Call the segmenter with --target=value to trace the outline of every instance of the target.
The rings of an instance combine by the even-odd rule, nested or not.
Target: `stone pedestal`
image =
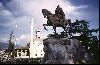
[[[76,64],[87,63],[87,60],[90,60],[85,58],[86,56],[85,55],[87,54],[86,51],[81,45],[77,39],[73,39],[63,38],[58,38],[48,37],[48,38],[43,40],[44,47],[44,51],[45,53],[44,58],[42,63],[45,64]]]

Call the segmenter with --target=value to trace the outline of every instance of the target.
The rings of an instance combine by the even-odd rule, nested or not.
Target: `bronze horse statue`
[[[58,18],[56,14],[52,14],[51,12],[46,9],[42,9],[42,12],[44,16],[44,18],[47,18],[47,24],[43,24],[44,28],[47,30],[45,26],[53,26],[54,31],[56,32],[56,27],[61,27],[65,30],[67,25],[71,23],[71,22],[68,18],[68,20],[64,18],[65,19],[59,18]]]

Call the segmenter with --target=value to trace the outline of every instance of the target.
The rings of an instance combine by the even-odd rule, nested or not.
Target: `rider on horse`
[[[55,11],[55,16],[60,20],[61,19],[65,19],[65,15],[61,7],[58,6],[60,5],[58,5]]]

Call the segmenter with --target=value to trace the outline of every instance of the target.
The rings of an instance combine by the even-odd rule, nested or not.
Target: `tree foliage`
[[[96,33],[99,32],[99,28],[97,29],[89,29],[89,21],[81,20],[80,21],[76,20],[76,22],[72,23],[67,27],[66,31],[70,36],[70,38],[75,38],[79,40],[83,47],[85,47],[88,53],[89,52],[93,57],[93,61],[94,59],[93,63],[99,63],[99,38],[98,37],[93,35],[92,33]],[[74,37],[76,36],[72,35],[76,33],[80,33],[80,36]]]

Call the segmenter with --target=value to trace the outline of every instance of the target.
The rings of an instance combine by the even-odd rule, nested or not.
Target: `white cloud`
[[[11,16],[13,14],[9,11],[7,10],[3,10],[1,11],[0,12],[1,12],[0,15],[7,16]],[[3,14],[2,15],[2,13],[3,13]]]
[[[42,11],[40,10],[43,8],[44,8],[49,10],[54,13],[54,11],[58,4],[59,5],[60,5],[64,11],[65,12],[72,12],[70,13],[75,12],[75,10],[82,8],[87,8],[88,6],[87,5],[73,6],[69,1],[59,0],[29,0],[31,1],[27,0],[22,1],[24,0],[16,0],[15,3],[16,1],[18,8],[20,6],[20,8],[18,9],[22,10],[27,13],[31,15],[35,14],[37,13],[35,12],[39,12],[37,14]],[[19,3],[19,6],[18,5]],[[32,14],[32,13],[33,13],[34,14]]]
[[[4,8],[1,2],[0,4],[0,11],[3,7]]]
[[[20,38],[21,40],[25,38],[25,35],[21,35]]]
[[[16,29],[18,26],[16,23],[15,25]]]
[[[87,8],[89,6],[85,5],[77,6],[77,7],[72,5],[68,5],[68,6],[64,8],[65,12],[71,14],[77,15],[81,13],[76,10]]]
[[[8,38],[2,37],[1,39],[0,37],[0,42],[3,42],[8,43]]]
[[[16,41],[19,41],[19,38],[15,38]]]
[[[0,3],[0,16],[11,16],[12,14],[10,11],[5,8],[1,2]]]

